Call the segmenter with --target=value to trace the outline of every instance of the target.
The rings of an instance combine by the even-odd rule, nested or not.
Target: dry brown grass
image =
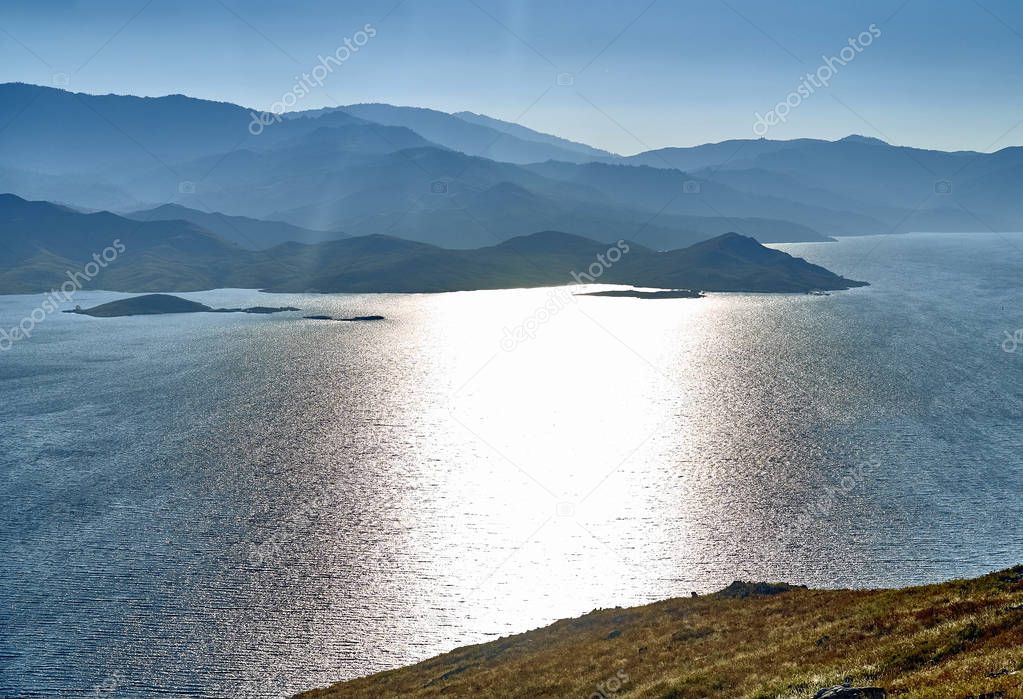
[[[850,677],[858,684],[883,686],[891,696],[918,699],[963,699],[1001,692],[1006,699],[1023,698],[1023,566],[980,578],[901,590],[827,591],[796,589],[781,594],[735,599],[719,595],[668,600],[637,608],[601,610],[543,628],[481,645],[462,648],[415,665],[304,693],[303,698],[462,697],[578,697],[582,699],[675,699],[702,698],[793,699],[811,697],[816,690]],[[616,693],[599,689],[620,671],[629,678]]]

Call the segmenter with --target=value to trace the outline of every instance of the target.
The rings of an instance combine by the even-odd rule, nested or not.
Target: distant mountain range
[[[949,152],[894,146],[875,138],[854,135],[834,142],[811,139],[787,141],[737,140],[688,148],[669,148],[646,152],[626,158],[626,162],[670,170],[686,170],[696,177],[707,178],[738,191],[751,192],[833,210],[849,210],[861,215],[857,225],[870,218],[882,224],[881,230],[858,228],[857,233],[927,231],[1023,231],[1023,147],[1009,147],[990,154],[970,151]],[[838,235],[842,232],[823,224],[820,229]]]
[[[0,196],[0,229],[3,233],[0,254],[0,293],[31,293],[47,291],[58,287],[87,264],[117,241],[124,246],[123,257],[107,265],[88,281],[91,288],[130,289],[136,286],[156,289],[211,288],[216,286],[221,270],[210,264],[215,261],[227,262],[246,251],[193,224],[182,220],[139,222],[107,212],[85,213],[46,202],[30,202],[8,193]]]
[[[246,249],[184,219],[133,220],[107,212],[86,213],[46,202],[32,202],[8,194],[0,196],[0,229],[4,230],[3,253],[0,257],[0,293],[34,293],[57,288],[99,252],[112,246],[120,253],[90,273],[89,287],[122,291],[184,291],[226,287],[257,288],[285,292],[427,292],[555,285],[588,282],[627,284],[646,287],[700,289],[710,291],[803,292],[818,289],[841,289],[862,285],[787,254],[764,247],[754,240],[731,232],[676,251],[657,252],[638,243],[622,240],[609,244],[561,232],[550,231],[515,237],[496,245],[470,250],[454,250],[388,236],[373,235],[307,244],[290,241],[265,250]]]
[[[277,221],[269,221],[240,216],[230,216],[219,213],[209,213],[174,204],[165,204],[157,207],[128,213],[125,217],[140,221],[186,221],[214,234],[227,241],[251,249],[266,249],[291,241],[305,243],[313,243],[349,237],[345,233],[309,229]]]
[[[0,266],[0,292],[43,291],[118,238],[126,247],[124,259],[102,270],[94,286],[127,291],[187,290],[234,286],[296,291],[433,291],[561,284],[615,241],[627,240],[631,252],[599,281],[656,287],[712,290],[793,291],[846,288],[857,284],[755,242],[829,241],[831,236],[912,231],[1023,230],[1023,148],[1007,148],[995,153],[945,152],[898,147],[873,138],[852,136],[837,141],[753,139],[651,151],[625,157],[484,115],[381,104],[361,104],[291,113],[269,120],[241,106],[174,95],[156,98],[83,94],[19,83],[0,84],[0,189],[0,226],[5,256]]]
[[[547,134],[541,133],[516,124],[469,112],[450,114],[436,110],[375,103],[361,104],[294,113],[299,117],[317,116],[341,112],[355,116],[369,122],[410,129],[433,142],[469,155],[480,156],[504,162],[523,164],[548,160],[560,160],[570,162],[582,162],[615,157],[612,153]]]
[[[134,212],[173,203],[199,212],[282,222],[295,227],[238,236],[222,225],[217,232],[247,248],[271,245],[290,235],[307,242],[319,239],[313,231],[338,231],[350,235],[385,234],[452,248],[476,248],[540,230],[553,229],[602,241],[627,238],[654,249],[674,249],[732,230],[767,242],[822,241],[832,236],[924,230],[1023,230],[1023,198],[1017,196],[1023,176],[1023,148],[1009,148],[993,153],[950,153],[892,146],[876,139],[854,136],[834,142],[818,140],[738,140],[687,148],[661,149],[624,157],[488,116],[382,104],[362,104],[292,113],[252,130],[254,113],[244,107],[177,95],[157,98],[81,94],[15,82],[0,88],[0,191],[84,208]]]

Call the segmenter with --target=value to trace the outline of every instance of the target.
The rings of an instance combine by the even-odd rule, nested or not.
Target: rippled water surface
[[[590,610],[721,588],[734,578],[770,578],[823,586],[899,585],[976,574],[1023,561],[1023,331],[1017,352],[1011,339],[1023,325],[1023,235],[911,235],[780,247],[873,286],[826,296],[713,295],[703,299],[649,300],[568,296],[566,290],[511,290],[433,295],[275,296],[237,289],[184,295],[215,306],[295,304],[307,312],[386,315],[381,323],[337,323],[276,316],[210,314],[102,319],[56,314],[0,356],[0,696],[149,696],[275,696],[395,666]],[[0,327],[11,327],[40,303],[42,296],[0,296]],[[84,307],[125,295],[82,291],[76,301]],[[522,324],[532,336],[518,343],[504,332]]]

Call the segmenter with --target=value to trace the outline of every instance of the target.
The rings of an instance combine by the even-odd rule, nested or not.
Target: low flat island
[[[579,296],[617,297],[624,298],[655,299],[702,298],[705,296],[701,292],[687,289],[659,290],[653,290],[649,291],[633,289],[624,289],[622,290],[610,290],[577,294]]]

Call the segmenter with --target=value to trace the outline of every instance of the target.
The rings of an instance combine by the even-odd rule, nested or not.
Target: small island
[[[235,313],[237,312],[255,314],[271,314],[280,312],[295,311],[302,310],[297,308],[288,306],[278,307],[255,306],[246,308],[210,308],[208,312],[221,313]]]
[[[248,308],[229,308],[215,309],[207,305],[166,294],[148,294],[114,301],[87,309],[79,307],[63,312],[97,317],[123,317],[127,316],[173,314],[205,312],[230,313],[238,312],[260,314],[274,313],[301,310],[290,306],[278,307],[269,307],[259,306]]]
[[[214,308],[204,304],[167,294],[148,294],[111,302],[86,309],[79,307],[63,312],[102,318],[131,316],[194,313],[233,313],[270,314],[284,312],[296,312],[302,309],[289,306],[276,307],[256,306],[245,308]],[[335,318],[329,315],[315,314],[303,316],[303,319],[354,322],[385,320],[383,315],[367,315],[342,318]]]
[[[303,318],[305,319],[316,320],[326,320],[344,322],[375,321],[386,319],[381,315],[376,315],[356,316],[348,318],[337,318],[327,315],[308,315]]]
[[[647,291],[635,289],[623,289],[621,290],[609,290],[576,294],[578,296],[591,296],[624,298],[657,299],[700,298],[704,298],[705,295],[699,291],[687,289],[676,289]]]

